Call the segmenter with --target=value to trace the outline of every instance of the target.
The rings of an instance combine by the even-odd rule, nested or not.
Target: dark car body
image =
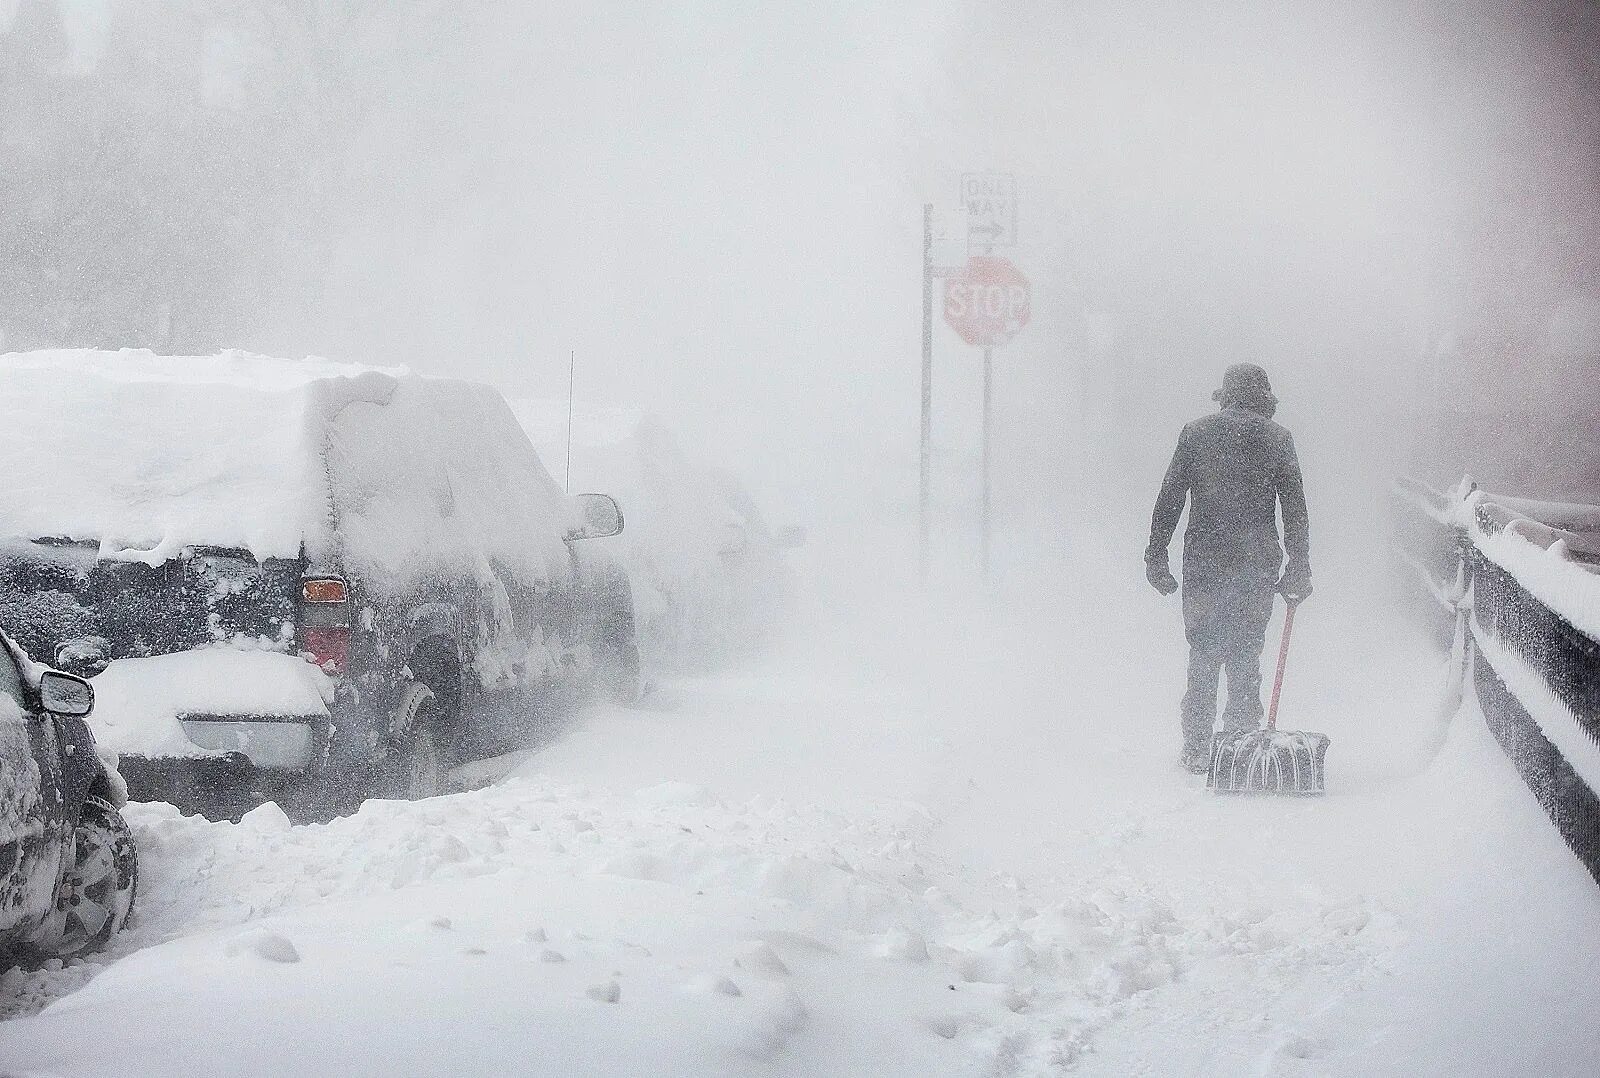
[[[73,866],[74,836],[91,797],[118,808],[126,799],[113,767],[100,757],[90,728],[82,716],[51,711],[41,697],[40,679],[45,675],[10,638],[0,631],[0,969],[19,954],[39,953],[41,933],[58,902],[67,872]],[[93,700],[85,688],[83,699]]]

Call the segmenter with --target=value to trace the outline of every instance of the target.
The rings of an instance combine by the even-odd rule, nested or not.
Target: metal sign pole
[[[986,581],[990,575],[991,517],[991,452],[992,436],[991,427],[992,405],[992,347],[985,347],[983,353],[982,449],[981,454],[982,488],[980,537],[982,574]]]
[[[966,214],[968,252],[966,288],[959,303],[952,305],[947,298],[946,318],[969,344],[983,346],[980,542],[980,561],[983,580],[988,581],[991,575],[992,517],[992,471],[993,347],[1007,343],[1029,320],[1029,286],[1025,277],[1007,259],[994,256],[994,248],[1018,245],[1018,186],[1015,173],[973,172],[961,175],[960,200]],[[973,253],[974,246],[982,246],[982,256]]]
[[[568,406],[566,430],[566,455],[564,485],[564,493],[570,494],[570,477],[572,457],[573,406],[575,385],[575,349],[569,352],[569,385]]]
[[[920,579],[926,582],[929,566],[930,507],[931,493],[931,443],[933,308],[932,224],[933,206],[925,203],[923,217],[922,350],[921,361],[920,452],[919,524],[918,566]]]

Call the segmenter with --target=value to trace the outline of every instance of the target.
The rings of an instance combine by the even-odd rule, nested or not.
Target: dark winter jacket
[[[1283,581],[1310,583],[1308,520],[1299,466],[1292,435],[1272,419],[1235,402],[1184,427],[1154,508],[1146,564],[1165,570],[1169,544],[1188,499],[1189,517],[1184,539],[1183,566],[1185,580],[1228,579],[1250,574],[1276,580],[1287,547],[1288,561]],[[1280,544],[1276,511],[1281,503],[1285,542]]]

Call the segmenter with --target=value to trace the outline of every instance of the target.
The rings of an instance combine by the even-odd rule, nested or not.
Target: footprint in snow
[[[926,941],[920,933],[903,925],[895,925],[879,938],[876,950],[879,957],[903,959],[914,962],[927,962],[930,956]]]
[[[231,957],[243,954],[253,954],[263,959],[278,963],[297,963],[302,959],[293,942],[285,937],[274,933],[264,931],[249,934],[235,939],[226,946],[225,953]]]
[[[1276,1054],[1282,1057],[1299,1060],[1312,1060],[1325,1053],[1329,1046],[1328,1042],[1321,1038],[1298,1033],[1292,1033],[1276,1046]]]
[[[617,981],[613,980],[601,984],[590,986],[586,991],[586,996],[597,1002],[614,1004],[620,1001],[620,986]]]
[[[692,992],[703,994],[717,994],[730,997],[743,997],[743,992],[730,977],[707,974],[696,978],[687,983],[684,987]]]
[[[765,943],[758,943],[747,948],[740,958],[734,960],[736,965],[757,975],[768,978],[784,977],[790,975],[790,970],[772,947]]]

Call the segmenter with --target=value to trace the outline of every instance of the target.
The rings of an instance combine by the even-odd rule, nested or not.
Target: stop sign
[[[1030,320],[1030,283],[1008,259],[996,256],[970,256],[965,268],[960,274],[945,278],[944,295],[944,315],[947,322],[970,346],[997,347],[1005,344]]]

